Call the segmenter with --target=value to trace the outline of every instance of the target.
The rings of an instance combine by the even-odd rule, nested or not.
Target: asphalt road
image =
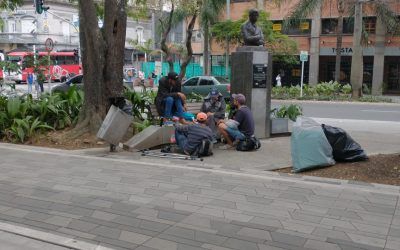
[[[322,118],[345,119],[362,120],[385,121],[400,122],[400,104],[372,103],[341,103],[335,102],[331,103],[325,102],[315,102],[297,101],[299,102],[292,101],[272,100],[272,107],[276,107],[285,104],[292,103],[296,103],[302,106],[303,110],[303,113],[305,116]]]

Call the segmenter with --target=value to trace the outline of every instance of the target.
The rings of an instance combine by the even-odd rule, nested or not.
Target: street
[[[400,104],[384,103],[373,103],[341,102],[336,102],[328,103],[330,102],[307,101],[294,101],[276,100],[272,100],[272,107],[276,107],[285,104],[296,103],[302,106],[304,115],[310,117],[326,118],[345,119],[364,120],[385,121],[389,121],[400,122]]]
[[[173,164],[141,162],[123,159],[84,156],[65,151],[5,144],[0,144],[1,172],[0,189],[0,230],[9,231],[9,224],[21,226],[34,230],[22,230],[29,236],[40,240],[44,237],[49,241],[62,238],[62,246],[77,249],[101,249],[94,247],[100,245],[111,249],[164,250],[174,250],[209,249],[213,250],[322,249],[391,249],[396,250],[400,248],[400,222],[399,187],[360,183],[349,181],[332,180],[315,177],[299,178],[262,171],[250,173],[243,173],[232,170],[218,170],[194,167],[183,167]]]

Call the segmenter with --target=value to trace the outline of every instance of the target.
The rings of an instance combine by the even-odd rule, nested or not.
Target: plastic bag
[[[293,126],[291,141],[291,152],[294,172],[299,172],[315,168],[334,165],[335,163],[332,153],[332,148],[327,139],[322,129],[321,125],[310,118],[304,117],[298,117]]]
[[[343,129],[323,124],[322,125],[323,130],[333,150],[333,156],[336,161],[360,161],[367,160],[368,158],[365,152],[360,145],[351,138]]]

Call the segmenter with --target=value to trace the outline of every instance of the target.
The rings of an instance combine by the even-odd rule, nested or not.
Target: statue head
[[[254,24],[256,23],[259,16],[259,13],[257,9],[250,9],[249,12],[249,21]]]

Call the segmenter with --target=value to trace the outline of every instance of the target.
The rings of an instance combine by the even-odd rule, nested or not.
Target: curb
[[[270,100],[275,102],[290,103],[313,103],[311,104],[319,103],[319,104],[323,103],[328,104],[334,104],[353,105],[379,105],[396,106],[400,106],[400,103],[396,102],[389,103],[385,102],[361,102],[341,101],[324,101],[308,100],[304,100],[286,99],[272,99]]]

